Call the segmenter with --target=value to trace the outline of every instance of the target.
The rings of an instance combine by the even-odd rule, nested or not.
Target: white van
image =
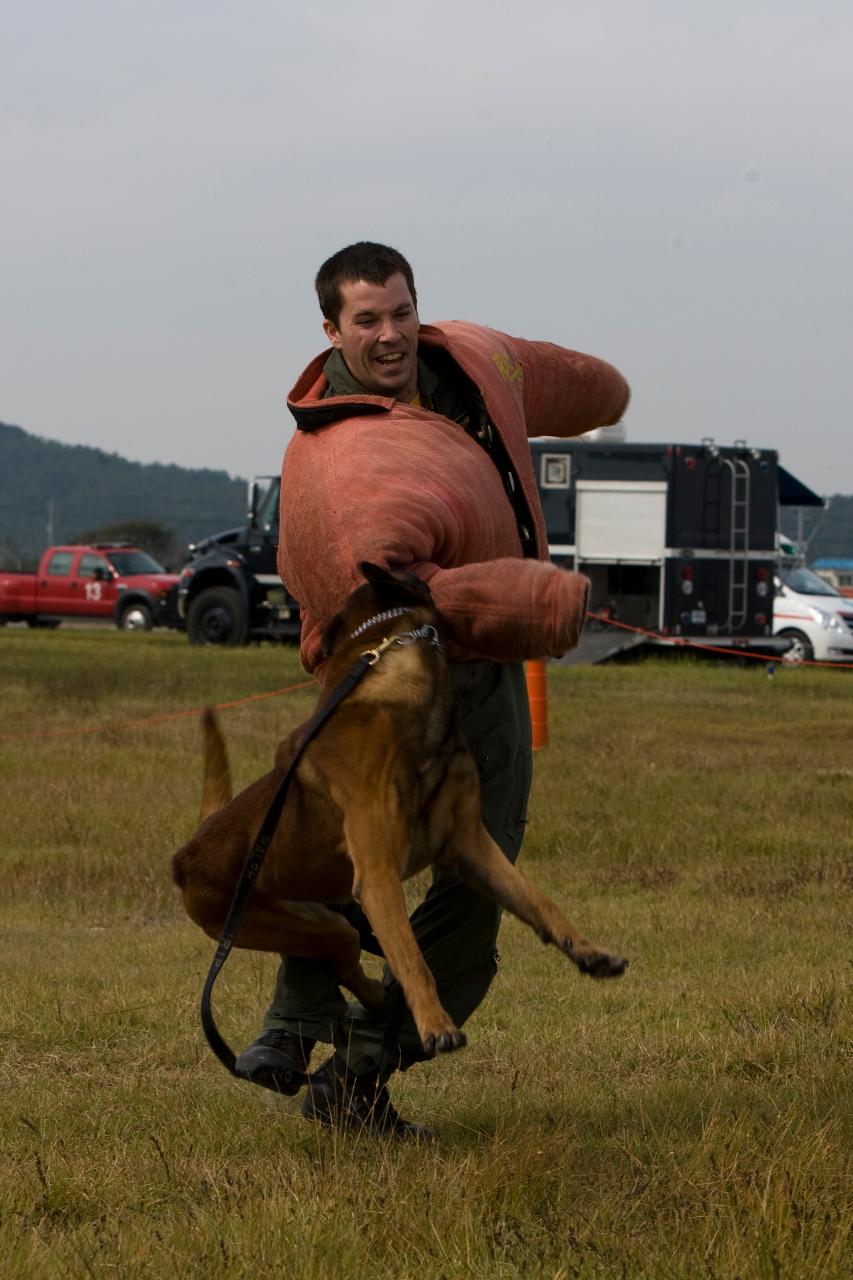
[[[842,596],[820,576],[808,568],[780,566],[776,576],[773,622],[773,635],[790,639],[792,644],[784,660],[789,662],[815,661],[838,661],[853,662],[853,600]]]

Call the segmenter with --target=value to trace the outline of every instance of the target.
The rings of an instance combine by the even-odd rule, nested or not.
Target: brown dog
[[[589,942],[505,857],[482,825],[477,768],[453,719],[450,671],[436,632],[440,623],[427,587],[415,576],[362,564],[367,583],[355,591],[324,634],[327,690],[333,690],[360,653],[376,645],[377,661],[308,747],[292,781],[283,813],[240,926],[236,946],[325,960],[341,983],[369,1008],[381,1005],[385,992],[361,967],[359,935],[341,914],[322,904],[358,900],[406,997],[426,1053],[463,1047],[465,1039],[439,1001],[433,977],[421,954],[408,921],[401,881],[433,863],[489,895],[569,956],[583,973],[596,977],[620,976],[627,961]],[[212,937],[218,938],[252,842],[303,733],[299,728],[279,745],[273,770],[231,800],[227,758],[213,716],[206,718],[206,758],[202,824],[192,840],[175,855],[173,869],[188,915]]]

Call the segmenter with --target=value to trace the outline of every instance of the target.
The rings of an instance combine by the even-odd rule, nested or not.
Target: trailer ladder
[[[750,491],[751,472],[748,462],[742,458],[720,458],[720,462],[729,469],[731,480],[730,526],[729,550],[730,564],[728,599],[728,626],[731,631],[739,631],[747,622],[747,609],[748,589],[747,574],[749,559]]]

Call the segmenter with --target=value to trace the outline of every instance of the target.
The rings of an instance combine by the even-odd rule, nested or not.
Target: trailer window
[[[53,554],[49,562],[47,571],[49,576],[67,576],[70,572],[74,552],[60,551]]]
[[[540,488],[545,489],[569,489],[571,464],[570,454],[542,453],[540,460]]]

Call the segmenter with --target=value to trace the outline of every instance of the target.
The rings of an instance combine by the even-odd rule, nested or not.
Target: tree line
[[[174,465],[136,463],[93,447],[66,444],[37,437],[16,426],[0,423],[0,568],[33,568],[47,543],[122,540],[142,546],[169,569],[180,566],[188,543],[245,522],[246,482],[223,471],[184,468]],[[820,557],[853,558],[853,496],[836,495],[825,511],[806,509],[802,527],[810,562]],[[781,531],[794,540],[800,531],[795,511],[782,508]]]
[[[121,541],[137,540],[157,558],[174,568],[182,562],[187,544],[217,531],[240,525],[245,521],[246,482],[223,471],[184,468],[173,465],[137,463],[93,447],[66,444],[37,437],[16,426],[0,423],[0,568],[26,568],[36,561],[48,543],[94,540],[84,534],[99,533],[98,541],[117,536],[116,528],[127,530]]]

